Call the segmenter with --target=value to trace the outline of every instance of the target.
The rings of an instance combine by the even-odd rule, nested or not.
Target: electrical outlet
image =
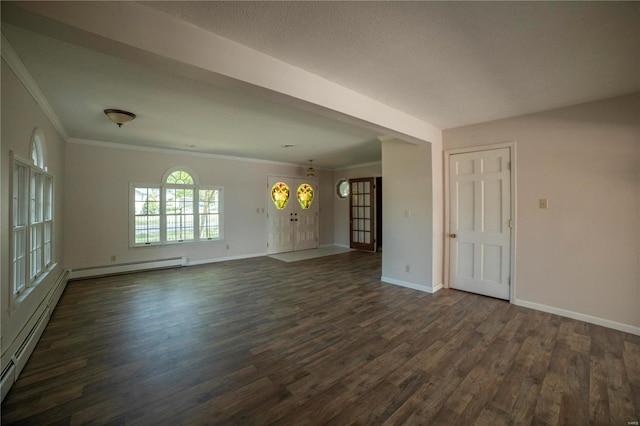
[[[226,246],[227,251],[228,250],[229,250],[230,247],[228,243]]]
[[[111,255],[110,260],[113,264],[114,261],[115,263],[117,259],[115,255]]]
[[[410,271],[410,265],[405,265],[405,272],[409,273]]]

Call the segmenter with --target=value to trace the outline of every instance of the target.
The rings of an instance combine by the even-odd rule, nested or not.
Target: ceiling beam
[[[441,143],[441,129],[410,115],[319,76],[135,2],[2,2],[2,20],[9,23],[71,43],[94,49],[118,57],[135,62],[158,67],[170,72],[208,83],[235,88],[324,116],[371,129],[381,134],[399,138],[412,143]]]

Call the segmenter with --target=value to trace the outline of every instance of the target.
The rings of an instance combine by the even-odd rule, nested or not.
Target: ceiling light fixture
[[[107,117],[114,123],[120,127],[124,124],[128,123],[132,121],[136,118],[136,115],[130,112],[122,110],[116,109],[105,109],[104,112]]]
[[[312,161],[314,160],[308,160],[309,162],[309,167],[308,167],[306,175],[309,177],[314,177],[315,175],[315,171],[313,167],[312,166]]]

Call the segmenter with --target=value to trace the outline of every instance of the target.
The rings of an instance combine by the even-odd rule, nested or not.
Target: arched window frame
[[[36,127],[32,133],[30,147],[30,153],[32,162],[34,166],[46,172],[47,170],[47,154],[46,141],[43,131]]]
[[[130,246],[134,247],[156,245],[196,242],[217,241],[223,239],[222,216],[223,218],[222,202],[223,188],[214,186],[201,186],[197,175],[190,167],[177,166],[169,169],[165,172],[159,185],[132,184],[130,190]],[[179,183],[169,182],[170,176],[179,171],[188,174],[194,183]],[[150,194],[159,200],[149,201]],[[154,206],[153,212],[149,210],[149,204]]]

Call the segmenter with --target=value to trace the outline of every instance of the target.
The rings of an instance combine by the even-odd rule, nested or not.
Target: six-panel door
[[[511,230],[510,226],[511,214],[511,203],[510,148],[498,149],[451,155],[449,159],[450,207],[450,287],[507,300],[510,296],[510,276]]]

